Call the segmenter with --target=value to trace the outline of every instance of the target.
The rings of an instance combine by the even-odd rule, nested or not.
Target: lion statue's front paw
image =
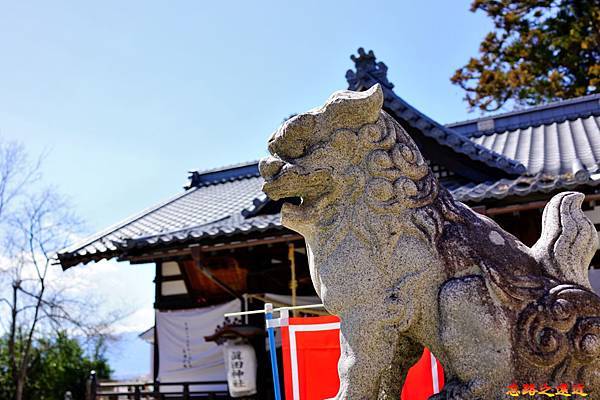
[[[471,389],[472,385],[464,383],[460,381],[455,380],[448,381],[441,392],[430,397],[429,400],[483,400],[481,397],[473,393]]]

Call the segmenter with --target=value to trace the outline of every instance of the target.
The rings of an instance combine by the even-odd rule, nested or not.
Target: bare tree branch
[[[100,318],[92,302],[82,301],[68,296],[68,285],[58,286],[51,279],[52,257],[72,236],[81,226],[80,220],[74,215],[68,202],[52,188],[42,188],[40,180],[41,163],[45,154],[32,163],[28,159],[23,147],[17,143],[8,143],[0,140],[0,242],[0,272],[2,279],[0,283],[0,311],[7,309],[9,316],[7,324],[8,365],[15,384],[14,400],[22,400],[29,372],[33,364],[35,342],[43,335],[51,331],[57,332],[66,330],[90,338],[95,337],[107,338],[110,325],[122,317],[117,313]],[[3,285],[2,281],[10,282],[10,285]]]

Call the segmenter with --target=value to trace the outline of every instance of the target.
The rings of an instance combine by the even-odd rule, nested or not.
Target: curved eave
[[[130,253],[136,251],[144,251],[148,249],[154,249],[166,246],[188,246],[191,244],[213,244],[216,242],[229,242],[232,238],[240,236],[247,236],[253,234],[262,234],[269,231],[278,232],[288,229],[281,225],[280,214],[261,217],[254,217],[263,219],[260,223],[249,223],[233,227],[214,226],[208,227],[204,226],[170,234],[164,234],[146,237],[137,238],[129,240],[121,245],[121,251]]]
[[[253,235],[262,236],[269,233],[280,235],[288,229],[276,222],[270,222],[260,226],[242,227],[231,229],[218,229],[202,232],[195,229],[190,229],[185,232],[176,232],[153,236],[132,239],[116,244],[116,249],[103,252],[87,253],[83,254],[69,253],[58,254],[56,258],[64,270],[77,265],[116,258],[120,261],[129,261],[139,254],[169,248],[169,249],[187,247],[191,245],[214,245],[218,243],[228,243],[237,241],[242,239],[247,241],[249,236]]]
[[[65,253],[57,254],[55,258],[55,264],[60,264],[63,270],[63,271],[80,264],[85,265],[91,262],[98,262],[104,260],[109,260],[120,256],[121,252],[117,250],[111,250],[111,251],[91,253],[87,253],[84,255],[80,255],[72,253]]]
[[[570,175],[566,175],[551,177],[543,175],[538,175],[534,176],[523,176],[516,179],[504,179],[494,182],[486,182],[478,184],[470,184],[448,189],[457,200],[474,205],[487,201],[524,197],[537,194],[549,194],[563,190],[583,190],[586,188],[592,188],[600,186],[600,180],[594,180],[584,177],[577,177]]]

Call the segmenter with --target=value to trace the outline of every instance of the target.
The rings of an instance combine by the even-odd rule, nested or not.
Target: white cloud
[[[154,321],[153,307],[154,297],[154,286],[153,282],[155,270],[154,264],[132,265],[127,262],[119,262],[111,260],[73,267],[64,272],[60,272],[62,279],[68,281],[70,293],[81,299],[92,298],[102,304],[99,312],[106,312],[117,311],[128,314],[125,318],[117,322],[112,328],[115,332],[142,331],[153,325]]]
[[[154,310],[152,304],[146,306],[138,309],[134,312],[122,320],[114,326],[114,333],[121,333],[132,332],[141,333],[149,328],[154,325]]]

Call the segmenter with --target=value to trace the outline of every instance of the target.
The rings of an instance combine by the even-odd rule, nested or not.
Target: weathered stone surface
[[[600,298],[591,291],[586,268],[598,245],[595,229],[579,208],[584,195],[572,192],[559,194],[546,206],[542,239],[530,249],[489,219],[458,203],[441,187],[406,131],[381,109],[384,97],[378,85],[365,92],[335,92],[324,106],[288,120],[269,140],[270,157],[260,162],[261,173],[266,180],[264,191],[273,199],[302,197],[301,205],[283,204],[282,215],[284,225],[302,234],[306,240],[312,280],[316,290],[328,310],[342,318],[342,355],[339,365],[341,387],[336,399],[360,399],[397,398],[408,367],[417,359],[424,345],[431,349],[445,367],[447,386],[435,399],[503,399],[509,383],[584,383],[588,391],[600,396]]]

